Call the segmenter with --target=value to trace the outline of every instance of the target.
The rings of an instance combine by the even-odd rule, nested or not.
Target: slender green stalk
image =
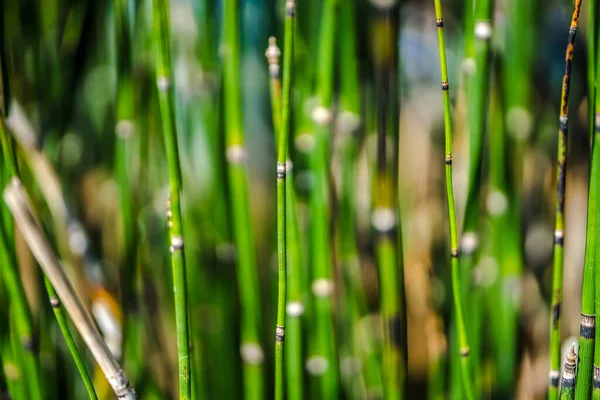
[[[593,260],[595,271],[595,314],[600,316],[600,268],[598,264],[600,260],[597,250],[600,243],[600,236],[598,232],[600,228],[600,219],[596,215],[600,198],[598,183],[600,176],[600,93],[593,89],[594,97],[594,132],[591,142],[592,147],[590,169],[588,207],[588,228],[586,239],[586,250],[589,244],[594,249]],[[595,400],[600,400],[600,346],[596,345],[594,349],[593,383],[592,396]],[[595,73],[595,77],[600,76],[600,52],[596,52],[596,59],[594,65],[596,69]],[[595,330],[595,343],[600,343],[600,330]],[[593,231],[595,238],[590,238],[590,241],[587,240],[587,235],[591,235]],[[594,225],[594,229],[590,231],[590,224]],[[590,214],[591,210],[594,205],[594,214]],[[586,251],[586,260],[588,255]]]
[[[566,356],[566,360],[564,366],[562,377],[562,382],[560,390],[560,400],[571,400],[575,398],[575,392],[577,359],[577,355],[575,352],[575,345],[572,346]]]
[[[347,347],[345,357],[341,362],[353,365],[362,365],[362,368],[350,368],[351,373],[344,377],[347,389],[351,397],[357,399],[376,393],[381,393],[381,364],[378,356],[379,350],[374,342],[373,325],[366,323],[361,324],[365,328],[359,331],[358,327],[362,317],[368,313],[368,305],[361,276],[359,256],[356,209],[356,186],[357,162],[359,150],[359,135],[361,131],[361,100],[359,74],[356,12],[357,2],[353,0],[347,2],[340,9],[340,41],[340,57],[343,67],[340,71],[339,113],[337,117],[336,134],[340,137],[341,147],[341,192],[339,202],[339,213],[338,224],[340,255],[344,288],[345,311],[342,332]]]
[[[143,328],[140,314],[138,294],[136,290],[137,270],[137,237],[136,200],[133,191],[134,160],[139,142],[135,136],[135,119],[134,93],[132,71],[132,21],[130,0],[114,1],[113,18],[117,52],[116,57],[117,87],[115,103],[115,133],[117,138],[115,148],[115,173],[119,187],[119,198],[123,236],[120,261],[121,302],[124,313],[123,322],[123,358],[133,384],[137,383],[141,374],[142,358],[142,348],[139,336]]]
[[[228,176],[234,237],[238,264],[237,273],[241,318],[241,351],[243,366],[244,398],[264,398],[263,377],[263,351],[260,344],[261,318],[258,280],[250,216],[245,164],[246,156],[241,105],[240,55],[239,34],[238,0],[225,0],[224,5],[224,85],[225,107],[224,111],[226,156],[229,165],[227,170]]]
[[[177,131],[175,116],[169,41],[170,41],[169,26],[169,3],[165,0],[153,0],[153,26],[157,50],[156,78],[162,124],[169,174],[170,197],[167,203],[167,210],[170,238],[170,247],[174,289],[178,355],[180,399],[189,399],[191,395],[190,362],[190,346],[188,320],[188,302],[185,259],[183,249],[184,244],[180,202],[182,183],[179,158]]]
[[[597,0],[590,0],[588,4],[587,43],[587,73],[588,87],[587,87],[590,137],[590,141],[594,140],[595,123],[594,119],[596,83],[596,73],[597,45],[596,41],[597,37]]]
[[[565,72],[562,85],[557,165],[557,190],[554,244],[553,277],[551,313],[552,317],[550,332],[550,376],[549,399],[556,399],[558,389],[561,357],[560,326],[563,281],[564,225],[564,208],[566,184],[566,160],[567,154],[568,106],[572,60],[579,15],[582,0],[577,0],[573,13],[565,59]],[[593,316],[582,314],[581,323],[581,334],[580,353],[582,360],[580,376],[591,382],[591,376],[595,322]],[[591,269],[592,264],[585,262],[583,282],[584,286],[593,289],[594,276]],[[594,313],[594,300],[593,295],[591,299],[587,298],[582,305],[582,313],[584,308],[590,314]],[[581,395],[587,389],[583,388],[580,391]],[[584,294],[590,292],[585,290]]]
[[[490,43],[493,31],[493,0],[479,0],[474,3],[473,31],[467,34],[467,53],[474,64],[474,72],[472,76],[467,76],[467,83],[469,134],[469,150],[468,189],[460,255],[459,261],[462,280],[462,294],[466,300],[464,306],[470,317],[467,323],[467,327],[470,339],[474,378],[475,397],[481,396],[481,348],[483,303],[480,299],[482,295],[480,288],[471,289],[470,278],[474,262],[477,256],[480,239],[480,228],[479,223],[480,217],[481,179],[483,148],[483,140],[486,131],[490,92],[491,48]]]
[[[338,363],[332,315],[332,302],[331,297],[333,290],[331,248],[329,229],[330,214],[329,203],[329,146],[332,112],[336,19],[337,0],[327,0],[322,3],[321,36],[318,58],[316,84],[318,102],[312,113],[314,126],[315,144],[310,160],[313,177],[313,183],[310,200],[311,225],[310,230],[310,251],[311,257],[313,302],[315,315],[314,328],[314,336],[311,341],[312,349],[308,364],[319,368],[312,368],[312,372],[318,379],[318,390],[322,399],[333,399],[339,397]]]
[[[284,353],[286,296],[287,271],[286,240],[286,194],[287,190],[286,181],[288,150],[288,140],[291,129],[291,106],[290,101],[293,76],[295,21],[296,5],[295,0],[287,0],[284,39],[283,87],[282,94],[282,111],[281,128],[278,135],[277,168],[277,228],[278,268],[278,295],[277,316],[275,340],[275,400],[284,400]],[[298,390],[296,386],[291,390]],[[299,382],[293,382],[294,386]]]
[[[84,361],[78,349],[74,339],[70,331],[66,315],[61,306],[61,303],[54,288],[51,284],[47,277],[44,277],[44,281],[51,305],[60,329],[71,354],[84,383],[90,399],[98,399],[91,379],[86,369]]]
[[[464,393],[465,398],[474,399],[470,372],[469,347],[463,311],[463,305],[461,289],[461,280],[458,259],[459,254],[457,225],[452,178],[452,125],[447,66],[443,17],[442,13],[441,0],[434,0],[439,47],[441,75],[444,105],[445,147],[445,169],[446,191],[449,219],[451,262],[452,288],[455,321],[458,333],[458,344],[461,356],[461,369]]]
[[[371,219],[376,233],[376,253],[379,277],[380,298],[384,337],[382,354],[383,358],[384,388],[385,397],[391,399],[401,399],[405,397],[407,367],[406,319],[403,264],[399,222],[400,218],[397,198],[399,125],[398,66],[398,50],[399,14],[398,3],[394,2],[391,7],[377,10],[373,25],[372,44],[374,50],[375,74],[375,91],[377,114],[377,147],[373,188],[373,207]]]

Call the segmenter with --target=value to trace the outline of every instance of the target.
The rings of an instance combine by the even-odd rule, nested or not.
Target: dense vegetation
[[[595,315],[600,313],[600,111],[600,8],[595,0],[0,0],[0,309],[0,388],[3,398],[40,400],[57,398],[190,399],[446,399],[600,399],[600,330],[595,329]]]

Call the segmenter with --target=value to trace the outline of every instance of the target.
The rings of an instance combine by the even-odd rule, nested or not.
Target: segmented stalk
[[[575,352],[575,345],[572,346],[566,356],[566,360],[564,366],[562,377],[562,382],[560,390],[560,400],[570,400],[574,399],[575,395],[576,368],[577,366],[577,355]]]
[[[170,240],[171,261],[173,276],[178,355],[179,379],[179,387],[180,399],[189,399],[191,395],[190,362],[190,344],[188,320],[189,314],[186,275],[186,266],[183,248],[184,244],[180,202],[182,185],[179,156],[172,77],[172,69],[170,56],[169,11],[169,5],[167,0],[153,0],[153,26],[157,48],[156,69],[156,81],[157,85],[161,118],[169,173],[170,196],[167,202],[167,212]]]
[[[600,269],[598,265],[599,257],[597,250],[600,243],[600,235],[598,234],[600,227],[600,219],[596,215],[600,198],[598,183],[600,176],[600,93],[594,89],[594,132],[591,142],[592,147],[590,169],[588,207],[588,228],[587,235],[592,236],[592,232],[595,237],[588,240],[586,235],[586,261],[588,256],[587,249],[588,244],[592,247],[593,259],[589,261],[594,264],[595,272],[595,314],[600,316]],[[600,346],[596,345],[594,348],[594,356],[592,394],[593,399],[600,400]],[[595,76],[600,76],[600,52],[596,52],[596,59],[594,64],[596,69]],[[595,343],[600,343],[600,330],[595,330]],[[590,230],[590,224],[593,224],[593,230]],[[592,254],[588,255],[592,258]]]
[[[62,308],[61,303],[54,288],[46,276],[44,276],[44,280],[50,303],[54,313],[60,329],[62,333],[68,348],[80,374],[90,399],[98,399],[90,377],[85,366],[85,363],[78,349],[74,339],[70,331],[66,315]]]
[[[310,159],[313,178],[313,184],[310,199],[311,225],[310,230],[310,251],[311,257],[313,304],[315,313],[313,346],[308,363],[320,367],[312,369],[318,379],[318,389],[323,399],[339,398],[338,365],[332,317],[332,295],[333,289],[330,234],[329,229],[330,216],[329,201],[329,142],[332,117],[335,41],[337,0],[327,0],[323,2],[316,86],[318,102],[312,113],[314,128],[315,146]]]
[[[286,244],[286,194],[287,190],[286,183],[288,148],[288,139],[291,129],[291,107],[290,100],[293,81],[294,44],[296,4],[295,0],[287,0],[284,39],[284,50],[281,129],[278,135],[277,168],[277,228],[278,268],[278,294],[277,317],[275,337],[275,400],[284,400],[284,348],[285,330],[287,267]]]
[[[252,232],[245,164],[247,155],[244,145],[244,135],[241,104],[240,56],[239,33],[238,0],[225,0],[224,5],[224,91],[225,110],[224,110],[226,157],[228,164],[227,168],[234,239],[237,257],[237,281],[239,293],[241,326],[240,327],[241,353],[243,364],[244,398],[264,398],[263,377],[263,366],[264,354],[260,342],[261,318],[258,280],[253,236]]]
[[[464,397],[468,399],[473,399],[472,382],[470,372],[469,347],[463,311],[463,305],[461,289],[461,280],[458,259],[459,254],[457,225],[452,178],[452,128],[451,109],[445,45],[444,24],[441,4],[441,0],[434,0],[439,47],[440,63],[444,108],[445,144],[445,171],[446,191],[449,219],[452,288],[455,322],[457,326],[458,344],[461,357],[461,369]]]
[[[560,369],[560,321],[563,279],[564,213],[564,208],[566,184],[566,159],[567,155],[568,107],[572,61],[579,15],[582,0],[576,0],[571,22],[565,58],[565,71],[562,83],[559,129],[557,165],[557,188],[554,244],[553,281],[550,338],[550,398],[555,397],[558,384],[557,373]],[[582,340],[580,344],[580,355],[582,356],[583,370],[590,370],[588,375],[587,371],[582,371],[582,377],[587,377],[591,384],[591,377],[593,346],[593,329],[590,336],[589,328],[590,318],[582,315]],[[584,286],[593,285],[594,276],[590,274],[590,267],[584,269]],[[591,304],[582,304],[582,311],[585,307],[589,315],[594,313],[593,296]],[[582,388],[580,393],[586,390]]]

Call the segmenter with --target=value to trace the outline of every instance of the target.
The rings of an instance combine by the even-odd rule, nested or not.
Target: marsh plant
[[[2,398],[23,399],[387,399],[600,399],[600,330],[596,330],[596,315],[600,314],[600,95],[599,6],[596,0],[245,0],[0,0],[0,390]]]

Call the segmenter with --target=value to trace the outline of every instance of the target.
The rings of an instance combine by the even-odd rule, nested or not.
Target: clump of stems
[[[89,313],[85,309],[80,299],[76,294],[42,230],[37,217],[33,211],[26,194],[18,178],[13,178],[4,191],[4,200],[12,213],[21,232],[30,249],[42,268],[52,287],[54,287],[77,329],[111,385],[115,393],[119,399],[137,399],[136,395],[123,371],[117,361],[108,348]]]
[[[169,174],[169,181],[170,195],[167,204],[167,214],[169,227],[171,260],[173,274],[177,338],[180,399],[187,399],[191,398],[190,357],[190,351],[188,317],[189,317],[185,259],[183,249],[184,243],[180,201],[182,185],[179,156],[177,132],[172,84],[172,69],[170,56],[169,11],[169,3],[165,0],[153,0],[153,26],[157,48],[156,69],[156,79],[161,117]]]
[[[458,259],[459,254],[457,225],[452,178],[452,128],[451,109],[447,66],[443,17],[442,13],[441,0],[434,0],[438,36],[444,110],[445,142],[445,177],[449,219],[452,290],[455,322],[458,330],[458,344],[461,357],[461,374],[465,399],[473,399],[472,383],[470,374],[469,347],[463,311],[463,304],[461,290],[461,282]]]

